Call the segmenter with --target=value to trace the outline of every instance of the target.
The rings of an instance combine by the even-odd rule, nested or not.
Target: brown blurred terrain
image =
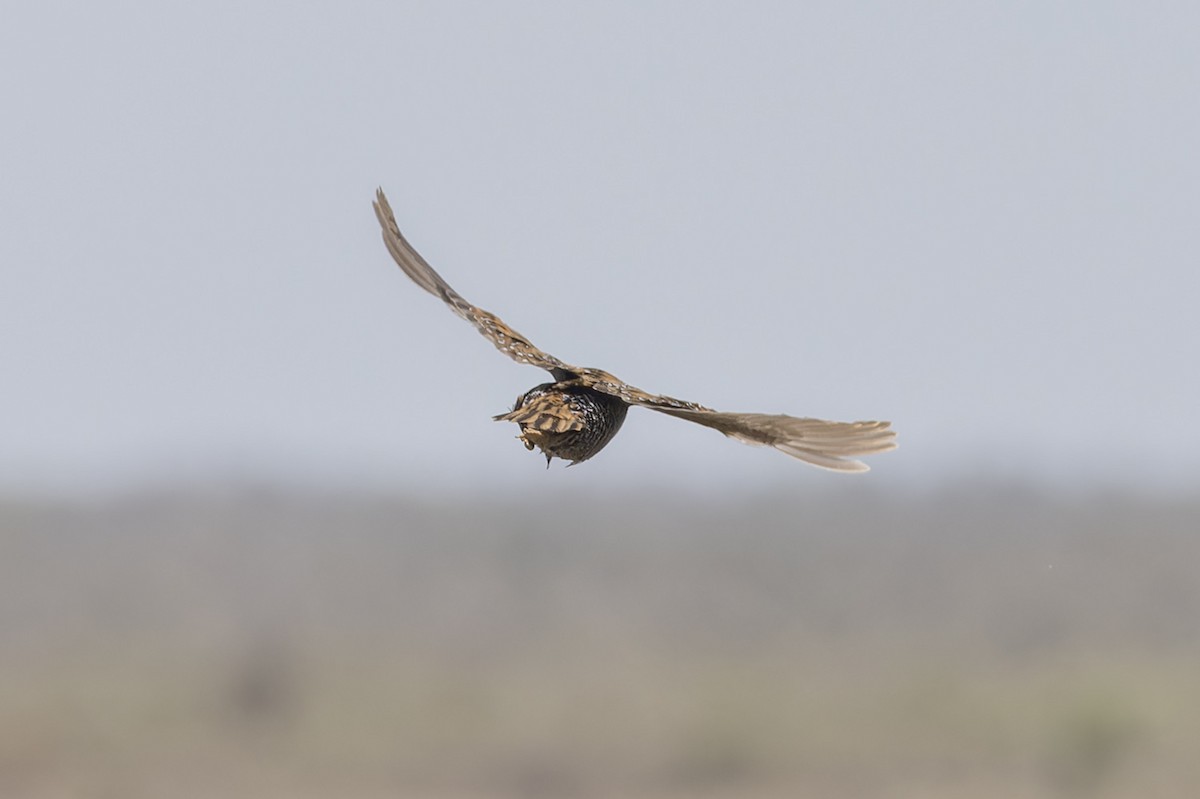
[[[913,500],[875,495],[858,484],[837,494],[772,496],[726,502],[677,497],[583,495],[550,502],[480,504],[384,497],[320,496],[268,491],[179,491],[101,502],[8,502],[0,504],[0,797],[646,797],[1192,797],[1200,795],[1200,502],[1108,497],[1053,499],[1031,491],[981,487]]]

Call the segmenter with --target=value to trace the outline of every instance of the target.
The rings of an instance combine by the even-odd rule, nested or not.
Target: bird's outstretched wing
[[[495,347],[517,362],[536,366],[550,372],[557,381],[570,381],[618,398],[627,403],[647,408],[709,427],[744,443],[770,446],[791,456],[820,467],[841,472],[864,472],[870,468],[853,457],[884,452],[896,448],[895,435],[888,422],[836,422],[783,415],[717,412],[699,404],[663,395],[650,394],[602,370],[572,366],[544,352],[493,314],[468,303],[419,254],[401,234],[384,192],[379,188],[374,206],[386,247],[401,269],[419,286],[443,300],[457,315],[474,325]],[[535,429],[556,432],[578,428],[581,422],[563,409],[537,403],[496,418],[528,423]]]
[[[502,352],[519,363],[534,365],[552,373],[556,380],[575,380],[580,384],[617,397],[630,404],[639,404],[647,407],[702,411],[710,410],[698,404],[646,392],[624,382],[603,370],[573,366],[537,348],[526,338],[493,314],[469,303],[444,280],[407,241],[401,232],[383,190],[378,188],[373,207],[382,229],[383,240],[389,252],[400,267],[417,285],[441,299],[456,314],[473,325]]]
[[[493,314],[471,304],[455,291],[423,258],[408,242],[400,231],[386,197],[379,188],[373,206],[382,230],[383,240],[389,252],[400,267],[417,285],[441,299],[459,316],[472,324],[499,350],[519,363],[533,365],[551,372],[559,380],[574,373],[574,368],[534,346],[530,341]]]
[[[661,412],[715,429],[734,439],[753,445],[765,445],[818,467],[841,472],[863,472],[869,470],[869,466],[853,458],[896,449],[895,433],[887,421],[836,422],[810,418],[800,418],[779,414],[731,413],[684,410],[650,406]]]
[[[887,421],[836,422],[810,418],[799,418],[781,414],[735,413],[719,412],[696,403],[662,395],[654,395],[623,382],[611,374],[596,369],[580,368],[576,370],[579,382],[597,390],[617,397],[626,402],[713,428],[729,437],[747,444],[768,446],[818,467],[841,472],[865,472],[870,467],[853,458],[896,449],[895,434]]]
[[[865,472],[870,467],[854,458],[896,449],[895,434],[887,421],[836,422],[810,418],[799,418],[781,414],[735,413],[720,412],[695,403],[663,395],[654,395],[623,382],[611,374],[595,369],[581,368],[576,370],[579,382],[597,390],[617,397],[626,402],[713,428],[734,439],[752,445],[765,445],[818,467],[841,472]]]

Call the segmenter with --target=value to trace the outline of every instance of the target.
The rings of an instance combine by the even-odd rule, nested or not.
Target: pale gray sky
[[[906,4],[526,3],[160,4],[16,3],[0,28],[0,266],[0,490],[93,489],[194,476],[278,476],[336,484],[513,490],[571,485],[814,486],[858,479],[898,488],[942,484],[962,474],[993,474],[1061,484],[1194,489],[1200,464],[1197,300],[1200,296],[1199,6],[1184,3]],[[583,467],[550,471],[491,419],[544,374],[509,362],[394,268],[381,243],[369,203],[376,184],[385,186],[406,235],[458,290],[566,361],[605,368],[640,386],[728,409],[895,421],[902,449],[873,459],[870,477],[830,475],[667,417],[635,412],[611,447]]]

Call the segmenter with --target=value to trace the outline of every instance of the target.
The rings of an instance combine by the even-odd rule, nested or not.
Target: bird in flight
[[[386,248],[403,271],[420,287],[441,299],[454,313],[471,324],[499,350],[517,362],[542,368],[550,373],[554,381],[537,385],[519,397],[512,410],[493,418],[519,424],[520,438],[527,450],[540,449],[549,463],[556,457],[577,464],[594,456],[613,438],[623,424],[629,406],[634,405],[707,426],[746,444],[766,445],[815,466],[839,472],[865,472],[870,467],[855,458],[895,449],[895,434],[887,421],[836,422],[777,414],[719,412],[695,403],[645,392],[600,369],[572,366],[541,350],[493,314],[466,302],[403,237],[384,192],[378,189],[374,206]]]

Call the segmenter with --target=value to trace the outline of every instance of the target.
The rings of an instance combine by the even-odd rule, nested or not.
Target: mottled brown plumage
[[[497,317],[467,302],[423,259],[401,234],[385,195],[380,188],[374,206],[387,249],[402,270],[419,286],[438,297],[513,360],[548,370],[556,382],[539,385],[520,397],[512,411],[493,418],[518,423],[526,449],[540,448],[549,462],[554,456],[577,463],[592,457],[609,442],[622,425],[629,405],[638,405],[715,429],[730,437],[749,444],[768,446],[816,466],[840,472],[867,472],[868,467],[853,457],[884,452],[895,448],[895,434],[888,421],[835,422],[782,415],[716,412],[699,404],[643,391],[602,370],[570,365],[539,349]]]
[[[569,460],[571,465],[587,460],[602,449],[618,431],[623,423],[629,406],[619,398],[570,381],[538,385],[518,398],[512,411],[493,417],[496,421],[513,421],[521,427],[519,438],[530,451],[536,446],[546,455],[548,467],[553,457]]]

